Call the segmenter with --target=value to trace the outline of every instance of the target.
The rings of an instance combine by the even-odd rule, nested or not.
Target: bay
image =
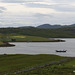
[[[65,42],[12,42],[14,43],[10,42],[11,44],[15,44],[17,46],[11,47],[0,47],[0,54],[34,54],[32,55],[39,54],[54,54],[62,56],[75,57],[75,38],[65,38],[61,39],[67,41]],[[57,52],[54,50],[67,50],[67,52],[65,52],[63,53],[64,52],[59,53],[61,52]]]

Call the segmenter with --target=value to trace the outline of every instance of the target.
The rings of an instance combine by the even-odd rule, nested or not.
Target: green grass
[[[75,72],[72,71],[75,71],[75,59],[72,59],[68,62],[67,62],[56,64],[50,66],[46,66],[46,67],[34,70],[22,73],[18,74],[15,75],[75,75]]]
[[[26,69],[30,68],[35,67],[49,63],[53,61],[60,60],[60,59],[64,59],[65,58],[66,60],[66,57],[63,57],[55,55],[44,55],[46,54],[38,55],[24,55],[18,54],[16,55],[0,55],[0,74],[2,75],[6,73],[15,72]]]
[[[0,45],[3,45],[4,43],[0,41]]]
[[[55,39],[50,39],[41,37],[29,36],[23,36],[26,38],[17,38],[17,41],[23,40],[26,41],[51,41]]]
[[[12,41],[12,39],[15,39],[17,41],[22,41],[35,42],[39,42],[43,41],[41,42],[50,41],[56,41],[54,39],[50,39],[41,37],[31,36],[24,36],[18,35],[20,36],[10,36],[10,38],[4,38],[2,39],[1,37],[0,41]]]

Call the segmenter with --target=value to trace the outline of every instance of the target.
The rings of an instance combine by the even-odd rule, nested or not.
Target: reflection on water
[[[64,56],[74,56],[75,58],[75,39],[66,39],[65,38],[66,42],[32,42],[34,43],[30,42],[26,43],[28,42],[20,42],[12,43],[13,44],[17,45],[14,47],[0,47],[0,54],[5,54],[3,53],[10,54],[54,54]],[[55,52],[55,50],[61,50],[65,49],[68,51],[64,53],[63,52],[59,53],[60,52]]]

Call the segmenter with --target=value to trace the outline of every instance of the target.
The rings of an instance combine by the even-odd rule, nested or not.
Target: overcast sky
[[[11,27],[16,26],[14,27],[23,26],[36,26],[46,23],[53,24],[51,25],[56,24],[63,24],[61,25],[70,24],[68,25],[75,23],[75,0],[0,0],[0,27]]]

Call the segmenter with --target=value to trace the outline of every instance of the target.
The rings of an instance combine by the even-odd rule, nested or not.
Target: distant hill
[[[71,25],[68,26],[70,27],[75,27],[75,24],[71,24]]]
[[[30,26],[22,26],[17,28],[23,28],[21,29],[25,28],[23,29],[28,28],[38,28],[49,29],[53,29],[65,27],[75,27],[75,24],[67,25],[61,25],[57,24],[53,25],[49,24],[44,24],[40,25],[36,26],[38,27]]]
[[[48,29],[52,29],[65,27],[75,27],[75,24],[67,25],[59,25],[55,24],[57,25],[45,24],[43,24],[36,27],[32,26],[27,26],[17,27],[20,28],[39,28]]]
[[[45,24],[37,26],[37,28],[61,28],[63,26],[59,25],[52,25],[48,24]]]
[[[56,28],[69,27],[75,27],[75,24],[69,25],[55,25],[47,24],[43,24],[36,27],[37,28],[43,28],[48,29],[52,28],[52,29]]]
[[[5,34],[8,35],[6,34],[10,35],[14,35],[12,34],[17,35],[23,35],[27,36],[25,35],[30,36],[37,36],[51,38],[75,38],[75,25],[71,25],[73,26],[66,26],[59,28],[54,28],[52,29],[48,28],[50,29],[38,28],[33,27],[21,28],[0,28],[0,33],[4,34],[5,36]]]
[[[34,28],[34,26],[20,26],[22,27],[17,27],[20,28]]]

